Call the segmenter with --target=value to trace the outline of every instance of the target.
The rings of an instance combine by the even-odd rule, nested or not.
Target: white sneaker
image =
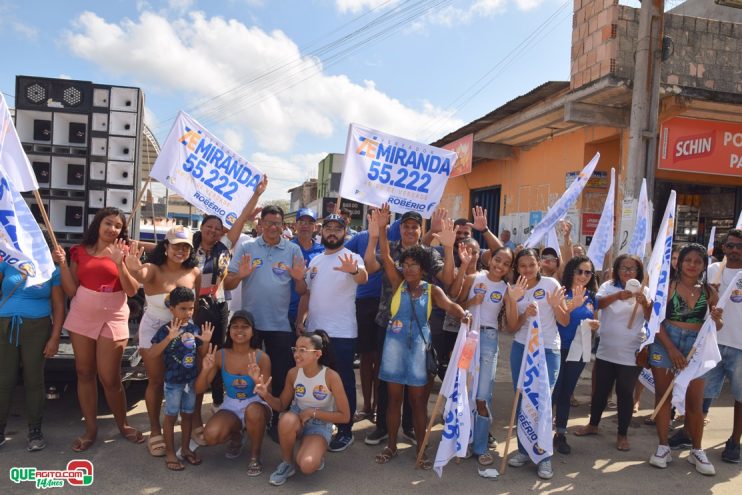
[[[654,466],[660,468],[665,469],[672,460],[670,448],[666,446],[658,446],[656,451],[650,458],[649,463]]]
[[[530,457],[526,454],[519,451],[514,454],[514,455],[510,457],[508,461],[508,465],[512,467],[521,467],[530,461]]]
[[[551,461],[550,459],[546,459],[538,463],[538,469],[537,474],[539,478],[547,480],[552,478],[554,473],[553,472]]]
[[[690,454],[687,459],[689,463],[693,464],[698,472],[704,475],[708,476],[712,476],[716,474],[714,466],[710,463],[704,451],[702,450],[691,450]]]

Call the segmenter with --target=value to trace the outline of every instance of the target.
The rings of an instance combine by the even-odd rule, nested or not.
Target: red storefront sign
[[[665,121],[661,126],[658,168],[667,170],[742,177],[742,124],[676,117]]]
[[[593,236],[600,220],[601,214],[599,213],[583,213],[582,216],[581,227],[581,231],[582,235],[587,236]]]
[[[454,151],[458,154],[458,158],[453,168],[449,177],[450,178],[470,173],[472,169],[473,145],[473,134],[470,134],[452,142],[447,144],[442,148],[452,151]]]

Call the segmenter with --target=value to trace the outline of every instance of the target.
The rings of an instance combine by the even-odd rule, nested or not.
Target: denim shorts
[[[708,399],[716,399],[720,394],[724,381],[725,377],[729,377],[731,393],[736,402],[742,402],[742,350],[723,345],[719,345],[719,349],[722,359],[715,368],[706,373],[704,377],[705,383],[704,397]]]
[[[303,436],[316,435],[324,438],[328,445],[332,438],[332,432],[333,424],[317,419],[309,419],[305,424],[299,436]],[[293,402],[289,410],[298,415],[301,411]]]
[[[170,416],[176,416],[181,412],[187,414],[193,413],[195,408],[196,396],[194,385],[195,380],[188,383],[164,383],[165,411],[165,415]]]
[[[661,324],[663,330],[680,353],[687,357],[695,342],[698,331],[682,329],[665,321]],[[674,366],[665,347],[655,337],[655,342],[649,345],[649,363],[652,367],[661,368],[673,369]]]

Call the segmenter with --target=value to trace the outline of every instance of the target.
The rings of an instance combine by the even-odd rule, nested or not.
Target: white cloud
[[[300,184],[305,180],[312,177],[317,177],[317,165],[327,154],[326,152],[299,154],[292,155],[287,158],[262,152],[256,152],[251,155],[248,160],[269,176],[269,185],[263,198],[268,201],[275,199],[285,199],[288,189]]]
[[[195,0],[168,0],[168,9],[172,12],[180,14],[189,11],[195,3]]]
[[[399,2],[396,0],[336,0],[335,3],[338,10],[342,13],[358,13],[366,9],[370,10],[383,5],[386,7],[394,5]]]
[[[544,0],[514,0],[518,8],[523,11],[529,11],[534,9],[542,4]]]
[[[298,135],[326,138],[344,130],[349,122],[357,122],[411,139],[429,138],[431,121],[435,121],[441,134],[462,125],[462,121],[450,118],[444,110],[424,101],[416,109],[386,94],[369,81],[359,84],[342,75],[325,75],[321,62],[301,55],[298,46],[281,31],[266,32],[258,27],[249,27],[236,20],[213,17],[198,12],[170,21],[159,13],[143,12],[138,19],[111,23],[91,12],[85,12],[76,19],[73,31],[66,33],[65,39],[72,52],[112,73],[139,81],[146,88],[156,87],[190,100],[186,107],[220,94],[229,93],[193,111],[194,116],[215,132],[227,128],[251,133],[259,148],[269,153],[290,153]],[[276,71],[253,84],[246,83],[269,72],[277,66],[293,60],[299,63]]]
[[[12,21],[11,25],[14,31],[29,40],[35,40],[38,36],[38,29],[34,27],[19,21]]]
[[[58,76],[59,79],[71,80],[73,78],[69,75],[64,73],[60,74]]]

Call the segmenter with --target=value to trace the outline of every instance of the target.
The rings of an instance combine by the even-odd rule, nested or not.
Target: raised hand
[[[106,247],[103,251],[103,255],[110,258],[117,266],[120,266],[123,261],[124,256],[128,253],[128,247],[125,240],[121,239],[116,239],[112,244]]]
[[[214,328],[213,323],[206,321],[201,327],[201,333],[194,336],[205,344],[210,342],[213,334]]]
[[[270,376],[266,382],[262,373],[255,382],[254,392],[258,395],[264,399],[268,394],[269,396],[268,387],[273,379]]]
[[[346,253],[342,256],[338,256],[339,261],[340,259],[341,265],[339,266],[333,267],[333,270],[338,271],[344,272],[350,274],[356,274],[358,271],[358,262],[353,257],[350,253]]]
[[[390,223],[391,213],[390,207],[388,203],[383,203],[380,209],[377,210],[378,214],[378,229],[385,228]]]
[[[556,287],[552,293],[547,292],[546,296],[548,304],[553,308],[564,307],[566,298],[565,291],[564,287]]]
[[[252,262],[251,255],[247,254],[242,257],[239,267],[238,274],[240,279],[244,279],[250,276],[254,269]]]
[[[217,347],[213,344],[208,344],[208,352],[204,357],[202,361],[202,370],[209,371],[215,367],[216,355]]]
[[[263,207],[255,207],[249,216],[248,221],[253,222],[254,222],[262,211]]]
[[[513,284],[508,284],[507,294],[513,301],[518,301],[524,297],[527,290],[527,280],[524,276],[520,276],[517,281]]]
[[[444,226],[444,221],[447,215],[447,211],[443,208],[440,207],[435,209],[431,216],[430,230],[433,234],[438,233],[442,231]]]
[[[472,207],[473,223],[468,224],[475,230],[479,231],[483,231],[487,229],[487,210],[482,208],[481,206]]]
[[[473,255],[469,251],[464,243],[460,243],[458,247],[458,252],[461,263],[460,269],[465,269],[473,259]]]
[[[257,361],[257,356],[256,352],[250,352],[247,357],[248,361],[248,376],[250,376],[256,384],[257,384],[261,376],[261,371]]]
[[[300,280],[304,278],[307,268],[303,257],[299,256],[293,258],[293,264],[290,270],[291,277],[295,280]]]
[[[377,209],[373,209],[367,214],[368,223],[367,228],[370,237],[379,237],[379,213]]]
[[[571,232],[573,227],[572,223],[568,220],[562,220],[561,223],[561,228],[563,235],[564,239],[566,239],[570,238]]]
[[[438,233],[434,233],[433,235],[440,243],[444,247],[453,247],[456,239],[455,233],[454,222],[451,218],[446,218],[443,223],[443,229]]]
[[[180,328],[182,324],[181,319],[175,318],[168,327],[168,339],[171,340],[175,339],[180,333]]]
[[[268,175],[264,174],[261,180],[257,185],[255,190],[255,194],[260,195],[264,193],[268,186]]]
[[[137,241],[132,241],[129,249],[129,253],[125,256],[124,261],[127,268],[130,272],[135,272],[141,270],[143,266],[141,262],[141,258],[144,252],[144,247],[139,248]]]
[[[586,302],[588,298],[585,294],[587,289],[583,286],[575,286],[572,290],[572,298],[568,305],[568,308],[570,312],[582,306]]]

